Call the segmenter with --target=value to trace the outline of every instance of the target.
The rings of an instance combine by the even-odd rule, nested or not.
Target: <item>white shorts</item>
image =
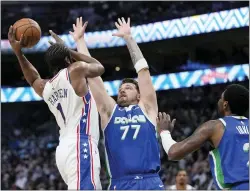
[[[102,188],[100,180],[100,168],[101,170],[100,162],[99,151],[96,143],[89,138],[85,136],[78,136],[78,138],[72,139],[73,138],[67,139],[65,138],[61,140],[56,150],[56,163],[59,171],[63,179],[68,186],[68,189],[81,190],[101,190]]]

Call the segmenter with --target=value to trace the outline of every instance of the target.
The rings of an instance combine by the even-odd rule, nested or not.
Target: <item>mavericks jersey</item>
[[[108,124],[104,130],[104,136],[105,148],[107,163],[108,171],[111,178],[120,178],[126,176],[140,174],[153,173],[157,173],[160,169],[160,154],[155,125],[153,125],[138,105],[131,105],[128,107],[121,107],[117,105],[114,108],[112,115]]]
[[[218,147],[210,152],[209,160],[212,173],[215,182],[218,189],[231,188],[235,184],[246,181],[249,182],[249,121],[246,117],[232,116],[226,116],[226,117],[218,119],[224,124],[225,130]]]
[[[99,136],[99,118],[95,101],[92,96],[90,90],[88,92],[84,97],[79,97],[75,92],[70,82],[69,73],[67,68],[60,70],[60,72],[46,83],[43,93],[43,97],[48,106],[50,110],[54,115],[56,119],[57,123],[60,128],[60,139],[69,136],[73,137],[79,134],[89,136],[98,144]]]

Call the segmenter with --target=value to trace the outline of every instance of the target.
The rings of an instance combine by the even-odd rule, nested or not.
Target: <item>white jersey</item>
[[[56,151],[56,163],[59,171],[63,179],[68,186],[68,189],[81,190],[101,189],[100,174],[100,160],[98,148],[99,136],[99,117],[95,101],[90,91],[83,97],[79,97],[75,92],[71,84],[68,69],[63,69],[55,76],[51,80],[47,82],[44,88],[43,95],[44,100],[47,104],[50,110],[55,116],[57,123],[60,128],[60,141]]]
[[[75,134],[79,133],[84,133],[85,130],[86,135],[91,135],[91,137],[97,141],[99,140],[99,118],[97,109],[95,101],[91,94],[90,89],[87,95],[83,97],[79,97],[75,92],[70,82],[68,70],[67,68],[63,69],[55,76],[49,81],[46,84],[43,92],[43,96],[44,100],[47,104],[50,110],[54,115],[56,119],[57,123],[60,128],[60,138],[66,136]],[[86,122],[86,128],[84,129],[79,128]]]
[[[195,188],[190,185],[186,185],[186,190],[197,190]],[[171,185],[173,186],[169,186],[168,189],[169,190],[177,190],[177,189],[176,185]]]

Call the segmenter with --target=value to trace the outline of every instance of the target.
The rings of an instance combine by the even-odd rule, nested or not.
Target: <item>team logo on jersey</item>
[[[125,125],[123,124],[136,123],[146,123],[146,119],[144,115],[135,115],[131,117],[131,115],[127,116],[129,117],[115,117],[114,122],[114,124],[121,124]]]

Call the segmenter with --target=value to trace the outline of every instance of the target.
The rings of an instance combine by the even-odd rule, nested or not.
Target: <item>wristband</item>
[[[173,145],[177,142],[173,140],[169,131],[167,130],[165,130],[161,132],[160,135],[162,140],[162,144],[164,149],[167,154],[168,154],[169,150],[171,147]]]
[[[149,68],[147,62],[144,58],[140,59],[134,66],[134,68],[135,68],[137,73],[141,70],[145,68]]]

